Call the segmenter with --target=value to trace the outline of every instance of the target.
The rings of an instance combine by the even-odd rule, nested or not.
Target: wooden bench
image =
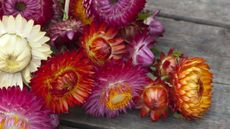
[[[213,103],[209,112],[202,119],[194,121],[188,121],[176,118],[171,115],[168,119],[153,123],[148,117],[143,119],[139,117],[139,111],[131,111],[127,114],[123,114],[119,117],[115,119],[95,118],[84,114],[83,110],[78,107],[71,109],[69,114],[60,115],[61,121],[61,125],[60,129],[134,129],[230,129],[230,29],[230,0],[148,0],[147,9],[150,10],[160,9],[161,11],[159,18],[165,26],[166,30],[164,37],[159,39],[158,44],[155,44],[157,48],[166,52],[171,48],[174,48],[183,52],[188,55],[204,57],[207,60],[211,67],[214,75]]]

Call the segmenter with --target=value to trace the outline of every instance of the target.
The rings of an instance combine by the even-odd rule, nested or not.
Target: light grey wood
[[[175,15],[184,17],[188,17],[193,18],[199,20],[204,20],[207,22],[213,21],[217,23],[218,24],[226,24],[230,25],[230,1],[228,0],[147,0],[147,3],[146,8],[150,10],[157,9],[159,9],[164,13],[171,15]]]
[[[80,129],[78,128],[74,128],[66,126],[61,125],[61,127],[60,125],[58,129]]]
[[[113,119],[98,118],[94,118],[90,116],[84,114],[83,110],[79,108],[73,108],[69,114],[62,115],[61,118],[63,120],[70,121],[76,123],[76,125],[79,124],[93,125],[95,126],[102,127],[105,129],[160,129],[229,129],[230,125],[230,105],[229,107],[230,99],[230,85],[224,85],[214,84],[214,88],[213,103],[211,108],[209,112],[205,115],[203,119],[198,120],[194,121],[189,121],[182,119],[171,117],[165,120],[162,120],[154,123],[147,117],[143,119],[139,117],[139,112],[137,111],[130,111],[129,113],[120,115],[120,117]]]

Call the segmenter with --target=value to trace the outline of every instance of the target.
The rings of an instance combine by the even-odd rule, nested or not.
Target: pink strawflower
[[[126,109],[131,109],[134,105],[134,98],[138,96],[139,96],[143,89],[143,87],[146,83],[146,78],[147,80],[146,74],[147,74],[146,70],[139,66],[134,66],[131,61],[126,62],[120,61],[122,60],[117,61],[111,60],[113,61],[108,62],[103,66],[100,68],[97,74],[98,79],[96,84],[97,86],[92,94],[84,106],[85,109],[88,114],[98,117],[103,116],[101,117],[106,117],[110,118],[118,116],[121,112],[125,112],[128,110]]]
[[[96,19],[102,20],[102,21],[115,26],[121,26],[126,25],[130,23],[135,20],[138,14],[145,6],[146,0],[84,0],[84,4],[86,9],[87,14],[91,14],[95,16]]]
[[[155,11],[153,15],[147,18],[144,22],[147,26],[148,24],[148,30],[151,36],[152,35],[153,37],[157,37],[162,36],[165,31],[165,29],[163,25],[160,21],[156,19],[156,17],[159,13],[159,11]]]
[[[43,25],[49,21],[50,21],[54,14],[53,5],[54,4],[53,0],[1,0],[0,3],[1,7],[0,12],[0,17],[2,17],[4,15],[11,15],[16,16],[19,14],[20,14],[27,19],[27,20],[32,19],[36,22],[35,23]]]
[[[3,129],[53,129],[54,127],[55,126],[50,123],[52,122],[50,117],[51,113],[48,109],[45,109],[43,105],[44,105],[43,100],[37,97],[26,89],[25,89],[21,91],[19,87],[11,87],[7,89],[6,88],[0,89],[0,128]]]
[[[129,45],[129,47],[128,49],[130,54],[130,58],[131,58],[134,65],[151,66],[149,65],[153,64],[155,57],[152,51],[151,50],[151,46],[152,48],[154,41],[155,43],[155,39],[154,37],[149,35],[145,33],[143,34],[138,34],[135,36],[134,37]]]

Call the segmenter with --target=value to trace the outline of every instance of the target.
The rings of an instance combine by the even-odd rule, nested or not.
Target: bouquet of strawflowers
[[[172,49],[166,54],[162,53],[155,49],[154,45],[159,37],[163,36],[164,28],[161,22],[155,18],[159,13],[159,11],[143,11],[147,0],[67,0],[63,1],[59,0],[0,0],[0,7],[0,89],[0,129],[7,129],[11,128],[18,129],[56,129],[59,123],[57,114],[68,113],[69,107],[82,106],[87,114],[97,117],[103,117],[112,118],[116,117],[130,109],[140,109],[140,113],[141,117],[149,115],[154,122],[162,118],[166,118],[169,112],[180,114],[185,118],[189,120],[200,118],[210,108],[212,92],[212,74],[208,65],[203,58],[187,56],[179,52]]]

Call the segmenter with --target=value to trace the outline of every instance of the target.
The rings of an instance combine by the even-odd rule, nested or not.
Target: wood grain
[[[227,129],[230,125],[230,109],[229,105],[230,101],[230,85],[224,85],[214,84],[213,104],[209,112],[205,115],[203,119],[198,120],[194,121],[189,121],[182,119],[171,117],[165,120],[163,120],[153,123],[148,117],[143,119],[139,117],[139,112],[137,111],[130,111],[129,113],[120,115],[121,116],[115,119],[96,118],[90,117],[92,116],[85,115],[83,110],[79,108],[75,108],[71,110],[69,114],[63,115],[61,117],[62,120],[71,122],[76,124],[76,127],[79,127],[79,125],[89,125],[97,127],[101,127],[101,129],[154,129],[152,128],[161,129],[170,129],[168,128],[177,129],[188,129],[186,128],[193,129]],[[87,129],[85,128],[80,128],[82,129]]]
[[[230,24],[230,1],[228,0],[147,0],[147,3],[146,8],[150,10],[159,9],[164,13],[170,15],[182,16],[182,19],[187,17],[192,18],[197,21],[206,21],[206,23],[213,23],[227,25],[229,26]]]

